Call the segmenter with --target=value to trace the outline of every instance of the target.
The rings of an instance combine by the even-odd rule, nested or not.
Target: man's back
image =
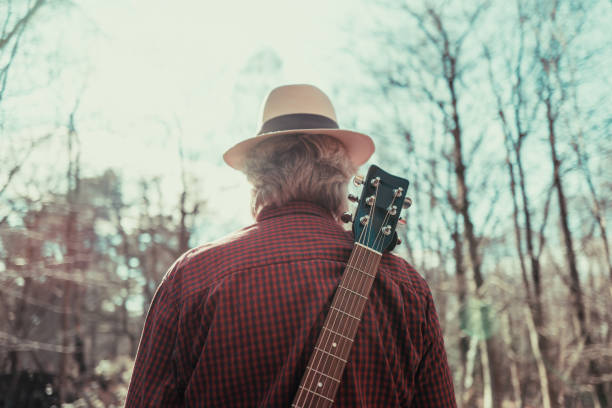
[[[353,246],[352,235],[341,228],[328,211],[308,202],[293,202],[278,209],[265,209],[259,214],[257,223],[215,243],[191,250],[175,263],[157,292],[146,322],[126,406],[289,406],[296,392],[326,315],[332,298]],[[429,289],[423,279],[401,258],[385,253],[369,297],[334,406],[454,406],[453,389],[435,310]]]

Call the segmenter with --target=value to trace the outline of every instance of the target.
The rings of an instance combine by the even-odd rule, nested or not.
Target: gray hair
[[[300,133],[271,137],[257,144],[246,156],[244,171],[253,187],[251,205],[252,214],[256,216],[264,207],[279,207],[291,201],[299,200],[313,202],[330,211],[333,215],[338,216],[345,209],[347,182],[356,169],[352,163],[342,142],[330,136],[321,134],[309,135]]]

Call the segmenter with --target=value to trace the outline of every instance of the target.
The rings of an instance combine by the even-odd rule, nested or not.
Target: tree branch
[[[13,27],[11,31],[2,38],[0,38],[0,51],[4,48],[19,31],[24,29],[32,18],[40,8],[47,0],[36,0],[35,4],[29,9],[26,13]]]

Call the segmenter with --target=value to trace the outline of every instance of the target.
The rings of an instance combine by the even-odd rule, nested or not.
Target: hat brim
[[[240,171],[244,171],[244,163],[247,152],[259,143],[271,137],[290,134],[323,134],[331,136],[337,139],[344,144],[350,159],[353,164],[358,167],[365,163],[375,151],[375,146],[373,141],[368,135],[348,130],[323,128],[321,129],[296,129],[265,133],[245,140],[238,143],[226,151],[223,156],[224,161],[233,168]]]

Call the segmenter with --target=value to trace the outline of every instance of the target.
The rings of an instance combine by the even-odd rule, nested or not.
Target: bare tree
[[[536,57],[539,62],[537,95],[545,111],[545,119],[553,172],[552,180],[556,192],[560,223],[569,273],[569,288],[571,300],[578,324],[578,330],[587,348],[595,342],[587,325],[587,311],[585,306],[584,295],[579,275],[573,235],[570,226],[570,218],[566,188],[563,178],[563,160],[559,153],[559,136],[558,127],[563,114],[563,110],[569,99],[568,93],[571,85],[564,74],[570,54],[569,47],[581,32],[587,15],[586,10],[587,4],[575,4],[558,0],[548,4],[543,4],[536,8],[537,18],[535,22]],[[595,390],[600,406],[608,406],[604,383],[596,383]],[[558,16],[564,9],[572,15],[573,26],[568,27],[566,22],[560,21]],[[588,363],[588,372],[597,378],[600,374],[597,362],[591,359]],[[562,32],[560,24],[564,24]]]
[[[7,83],[8,74],[19,48],[20,42],[24,33],[37,13],[48,1],[46,0],[37,0],[32,4],[28,4],[26,10],[20,15],[16,16],[15,14],[13,1],[9,0],[6,4],[6,13],[3,24],[2,31],[0,35],[0,57],[4,56],[6,49],[10,48],[8,60],[3,67],[0,68],[0,104],[2,101]]]
[[[75,123],[75,117],[79,104],[78,99],[69,117],[67,128],[67,153],[68,163],[66,177],[67,192],[66,192],[68,212],[65,227],[65,237],[64,241],[66,254],[65,272],[68,277],[77,272],[79,266],[77,262],[77,243],[79,239],[77,232],[77,228],[79,212],[76,207],[79,198],[81,177],[80,142]],[[63,304],[64,312],[62,318],[62,345],[65,350],[70,344],[71,334],[70,319],[72,310],[78,310],[78,306],[74,304],[74,298],[77,290],[71,280],[65,280],[63,291]],[[67,353],[62,353],[60,361],[58,391],[60,405],[66,401],[67,376],[68,360],[71,356]]]
[[[571,144],[576,156],[577,163],[587,185],[592,207],[592,214],[596,222],[600,232],[601,243],[604,251],[604,261],[607,267],[610,280],[612,283],[612,260],[610,246],[608,239],[608,235],[605,208],[601,195],[596,186],[595,179],[592,173],[590,163],[590,156],[586,147],[586,127],[583,120],[575,120],[578,125],[574,133],[572,131],[572,140]],[[571,80],[573,86],[569,90],[573,113],[573,118],[583,118],[582,110],[579,103],[577,93],[577,84],[574,74]],[[606,138],[609,134],[608,129],[604,123],[602,129],[604,133],[601,137]],[[566,117],[564,121],[566,128],[571,128],[570,118]],[[590,130],[596,132],[595,128]]]
[[[484,281],[482,270],[482,256],[480,252],[480,240],[476,232],[471,211],[470,188],[467,177],[469,161],[466,157],[466,142],[460,110],[460,84],[470,63],[464,59],[463,48],[466,39],[472,33],[477,22],[488,6],[487,2],[482,2],[463,16],[465,25],[459,30],[451,29],[442,5],[424,4],[420,10],[406,5],[390,5],[411,18],[420,34],[413,43],[400,41],[397,47],[402,47],[406,58],[382,73],[387,82],[385,86],[397,90],[414,90],[416,95],[424,96],[437,110],[445,133],[449,138],[445,146],[452,182],[446,189],[446,199],[458,218],[454,221],[446,222],[454,243],[455,272],[460,300],[464,312],[469,313],[470,308],[464,304],[469,286],[465,281],[465,267],[469,265],[476,298],[482,296]],[[503,375],[496,373],[502,369],[493,352],[494,344],[493,339],[488,339],[480,345],[484,406],[496,406],[501,404],[502,390],[499,382]],[[467,357],[469,346],[465,337],[460,344],[464,379],[463,384],[472,384],[465,380],[470,367]],[[477,150],[480,143],[478,139],[469,149],[471,155]],[[465,393],[466,398],[474,398],[474,393]],[[467,258],[464,257],[464,248],[467,248]],[[473,403],[466,399],[464,403],[468,405]]]
[[[4,4],[0,4],[0,22],[1,26],[0,37],[0,106],[5,98],[9,76],[24,40],[24,35],[33,29],[36,16],[51,3],[57,3],[57,0],[37,0],[33,1],[7,0]],[[0,199],[2,199],[8,188],[22,169],[33,152],[51,138],[51,133],[47,133],[36,138],[32,138],[24,143],[16,143],[11,141],[9,137],[2,136],[2,149],[7,153],[0,156]],[[0,213],[0,226],[7,221],[9,213]],[[0,117],[0,135],[6,132],[5,125]]]
[[[450,352],[459,398],[464,405],[499,406],[510,397],[519,405],[562,406],[573,398],[583,398],[590,386],[598,396],[596,403],[603,406],[609,365],[604,338],[610,338],[605,300],[597,297],[606,290],[593,272],[603,262],[609,275],[610,264],[605,223],[609,200],[604,199],[605,176],[590,173],[588,149],[592,138],[606,134],[606,122],[595,122],[586,129],[578,115],[583,106],[574,100],[573,114],[567,101],[580,84],[568,82],[573,37],[579,36],[586,13],[598,0],[588,2],[517,0],[513,5],[484,3],[468,6],[441,1],[405,2],[381,1],[385,24],[377,24],[376,31],[388,57],[361,57],[393,106],[392,112],[376,111],[386,116],[379,123],[394,121],[384,132],[402,135],[402,140],[385,140],[395,148],[403,142],[409,157],[401,158],[414,168],[420,183],[413,183],[416,205],[421,205],[418,218],[408,217],[408,250],[413,259],[433,258],[426,237],[441,234],[438,257],[454,259],[441,269],[454,270],[455,283],[443,282],[440,287],[445,309],[450,303],[466,313],[465,320],[480,315],[482,328],[487,326],[487,298],[503,318],[495,324],[502,327],[500,337],[481,341],[451,320],[446,321],[445,334],[456,348]],[[586,225],[572,229],[571,219],[586,216],[583,208],[569,208],[579,191],[574,164],[580,170],[590,202]],[[482,165],[484,156],[493,151],[489,165],[504,172],[505,192],[499,192],[500,178]],[[421,259],[421,269],[436,292],[439,277],[449,276],[443,271],[430,272]],[[558,321],[557,314],[576,322],[576,335]],[[567,267],[558,262],[557,230],[561,239]],[[600,361],[582,363],[576,355],[600,355]],[[550,226],[555,209],[559,209],[559,231]],[[507,205],[496,206],[494,197],[499,193],[508,198]],[[516,268],[494,264],[499,253],[503,262],[516,261]],[[590,26],[591,40],[599,38],[599,27]],[[488,206],[479,206],[483,192],[491,199]],[[474,44],[484,45],[484,54],[474,55]],[[549,162],[539,153],[543,147],[551,150]],[[591,251],[576,254],[576,241]],[[478,173],[490,174],[487,181],[476,183]],[[601,103],[599,120],[606,117],[607,104]],[[550,167],[551,178],[534,174]],[[483,140],[479,133],[495,134],[499,137]],[[513,236],[513,250],[508,249],[506,236]],[[434,147],[434,140],[443,134],[447,139]],[[454,296],[446,296],[445,288],[454,290]],[[573,300],[567,305],[566,287]],[[578,271],[579,262],[590,270]],[[553,56],[561,50],[560,60]]]
[[[538,250],[535,243],[537,232],[533,226],[531,205],[526,186],[527,182],[523,161],[523,148],[527,139],[532,133],[538,111],[538,104],[526,96],[526,81],[525,76],[534,70],[533,64],[526,54],[525,37],[525,11],[521,0],[516,1],[518,41],[515,60],[506,59],[503,79],[495,78],[491,52],[488,45],[484,45],[484,55],[488,63],[489,80],[497,105],[497,114],[503,133],[503,142],[506,149],[506,163],[508,170],[513,210],[513,220],[516,245],[527,302],[530,307],[526,310],[528,321],[532,323],[535,340],[531,342],[533,354],[538,370],[539,379],[542,390],[542,407],[559,406],[555,397],[558,393],[553,387],[551,375],[553,351],[544,335],[545,319],[543,307],[540,258],[544,247],[541,242]],[[548,219],[548,198],[544,206],[543,228]],[[502,94],[509,95],[509,101],[503,100]],[[521,214],[525,224],[521,225],[519,218]],[[505,85],[508,89],[503,92],[500,88]],[[530,270],[531,282],[528,276],[528,265]],[[508,105],[510,112],[505,111]],[[523,253],[525,246],[527,254]],[[528,261],[524,260],[527,255]]]

